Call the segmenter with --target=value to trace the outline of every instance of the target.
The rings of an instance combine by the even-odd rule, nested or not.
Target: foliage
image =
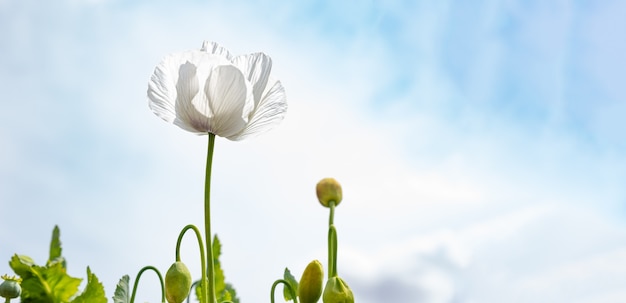
[[[224,274],[219,258],[221,255],[221,243],[216,234],[213,239],[212,247],[213,253],[214,270],[215,278],[215,287],[217,300],[218,302],[229,301],[233,303],[239,303],[239,299],[235,290],[232,284],[226,282]],[[199,301],[201,297],[201,290],[200,283],[198,282],[194,284],[196,284],[196,295]]]
[[[128,275],[124,275],[120,280],[117,285],[114,294],[113,298],[112,298],[114,303],[129,303],[130,301],[130,288],[129,283],[130,279]]]
[[[26,303],[103,303],[107,302],[103,286],[95,275],[87,267],[87,283],[83,292],[78,293],[82,279],[69,276],[67,273],[66,262],[62,254],[59,228],[55,225],[50,246],[49,258],[44,266],[36,265],[33,259],[27,256],[15,254],[11,259],[9,264],[16,274],[22,278],[21,288],[22,286],[21,302]]]
[[[284,275],[284,280],[290,285],[292,290],[293,290],[294,294],[298,294],[298,282],[295,278],[291,273],[288,268],[285,268]],[[293,297],[291,292],[289,291],[288,287],[284,287],[283,290],[283,294],[285,301],[294,300],[295,302],[295,298]]]

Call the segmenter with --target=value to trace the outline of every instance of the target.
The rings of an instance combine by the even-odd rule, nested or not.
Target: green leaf
[[[221,255],[221,243],[217,235],[215,235],[212,244],[214,264],[215,283],[217,300],[218,302],[227,301],[231,301],[234,303],[239,303],[239,300],[236,296],[236,292],[231,284],[227,283],[225,277],[223,269],[221,267],[221,263],[219,259]]]
[[[52,296],[43,288],[41,283],[33,279],[24,279],[21,283],[22,290],[21,297],[21,302],[27,303],[25,302],[53,303],[55,302]]]
[[[221,265],[219,258],[221,255],[221,243],[216,234],[213,239],[212,246],[214,268],[216,297],[218,302],[226,301],[230,301],[234,303],[239,303],[239,298],[237,298],[235,290],[231,284],[225,282],[225,276],[223,271]],[[201,291],[200,282],[196,286],[196,295],[199,301],[201,301]]]
[[[62,253],[59,228],[56,225],[53,230],[52,239],[50,245],[49,258],[45,266],[36,265],[32,258],[22,255],[14,255],[10,260],[9,264],[16,274],[22,278],[21,288],[22,286],[21,303],[65,303],[69,302],[76,303],[107,303],[103,286],[89,268],[87,268],[87,283],[83,292],[77,296],[82,279],[72,277],[67,274],[65,260],[60,253]]]
[[[228,301],[230,301],[234,303],[239,303],[239,299],[237,296],[236,291],[230,283],[226,283],[226,287],[225,288],[227,292],[229,295],[229,297]]]
[[[120,280],[116,287],[115,292],[113,298],[112,298],[114,303],[130,303],[130,293],[129,280],[130,280],[128,275],[124,275]]]
[[[192,285],[192,289],[193,288],[195,284],[195,286],[196,300],[199,302],[203,302],[204,300],[202,295],[201,286],[201,280],[197,280],[199,281],[195,281]]]
[[[35,265],[30,257],[14,255],[9,263],[11,267],[23,280],[21,285],[22,289],[21,302],[26,303],[61,303],[68,302],[76,293],[81,282],[81,279],[70,277],[61,263],[55,263],[45,267]]]
[[[53,299],[50,294],[50,290],[41,283],[42,278],[37,275],[39,273],[33,268],[37,267],[31,257],[15,254],[11,259],[9,263],[10,267],[22,278],[21,289],[22,287],[21,302],[32,302],[53,303]]]
[[[51,290],[51,292],[55,302],[68,302],[78,291],[82,279],[72,277],[67,274],[64,266],[60,263],[56,263],[49,267],[37,267],[42,270],[42,276],[45,277],[45,282]]]
[[[60,237],[60,231],[59,227],[55,225],[54,229],[53,230],[52,239],[50,245],[50,249],[48,262],[51,263],[60,258],[62,258],[62,251]],[[64,268],[65,267],[65,263],[63,263]]]
[[[216,234],[213,239],[212,246],[213,258],[215,263],[219,263],[219,258],[221,255],[221,243]]]
[[[99,281],[95,274],[92,273],[89,267],[87,267],[87,284],[82,294],[81,294],[72,301],[72,303],[107,303],[107,301],[103,285]]]
[[[21,302],[31,302],[54,303],[50,289],[45,282],[33,260],[29,257],[15,254],[11,259],[9,263],[10,267],[22,278],[21,288],[22,286]]]
[[[290,272],[288,268],[285,268],[284,276],[284,280],[290,285],[293,291],[294,295],[296,295],[297,297],[298,287],[298,282],[295,278]],[[295,302],[295,298],[292,295],[287,286],[286,288],[286,285],[283,289],[283,293],[285,301],[294,300]]]
[[[36,265],[33,259],[27,256],[23,255],[19,255],[15,254],[11,259],[9,263],[10,267],[14,270],[15,273],[23,278],[29,278],[32,274],[32,267]]]
[[[221,302],[223,297],[226,296],[225,291],[225,276],[220,263],[219,258],[221,254],[221,244],[216,234],[212,246],[213,250],[215,283],[215,289],[218,302]]]

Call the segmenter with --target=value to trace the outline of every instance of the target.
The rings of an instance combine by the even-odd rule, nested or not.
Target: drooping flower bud
[[[324,290],[323,297],[323,303],[354,303],[354,299],[353,294],[349,287],[341,278],[337,277],[331,277],[327,282]]]
[[[4,279],[4,282],[0,284],[0,296],[1,296],[7,299],[11,299],[19,297],[21,293],[21,287],[19,283],[21,279],[13,277],[10,277],[6,275],[2,275],[2,279]]]
[[[342,199],[342,190],[341,186],[335,179],[331,178],[324,178],[318,182],[316,188],[316,193],[319,201],[324,207],[329,207],[330,201],[334,201],[336,206],[338,206]]]
[[[314,260],[308,264],[303,273],[299,283],[298,290],[298,295],[301,303],[317,303],[322,294],[322,292],[324,273],[322,264],[318,260]]]
[[[188,269],[184,263],[177,261],[169,268],[166,274],[165,279],[165,292],[166,298],[169,303],[180,303],[184,301],[188,296],[190,292],[192,281],[191,275]]]

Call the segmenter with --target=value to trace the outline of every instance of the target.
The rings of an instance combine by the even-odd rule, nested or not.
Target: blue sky
[[[165,270],[173,260],[177,234],[188,222],[200,225],[206,138],[192,135],[160,120],[147,108],[147,81],[158,61],[169,52],[199,48],[203,40],[217,41],[235,54],[264,51],[274,59],[273,73],[285,86],[290,107],[285,121],[275,130],[241,143],[218,138],[214,163],[213,229],[222,238],[225,274],[245,303],[266,300],[272,282],[288,267],[298,276],[312,258],[325,262],[326,211],[315,202],[314,185],[321,177],[335,177],[343,184],[345,199],[335,215],[339,234],[339,272],[353,289],[358,302],[625,302],[626,269],[626,121],[625,53],[626,5],[619,1],[362,1],[357,5],[336,1],[158,1],[68,0],[52,2],[0,0],[0,88],[3,93],[0,127],[0,260],[8,260],[13,253],[27,254],[44,263],[53,225],[59,224],[70,273],[82,277],[88,264],[101,279],[110,298],[117,280],[149,263]],[[182,257],[197,277],[197,253],[190,243]],[[156,302],[155,286],[146,280],[137,300]],[[11,271],[6,262],[0,264],[0,273]]]

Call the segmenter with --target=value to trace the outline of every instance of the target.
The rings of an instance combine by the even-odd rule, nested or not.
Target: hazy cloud
[[[288,2],[278,5],[232,1],[169,3],[165,2],[79,1],[36,3],[32,1],[0,1],[0,84],[4,116],[0,123],[0,206],[3,213],[20,214],[0,221],[0,259],[8,260],[12,253],[24,253],[43,263],[52,226],[59,223],[71,274],[81,275],[88,264],[102,280],[110,297],[118,278],[149,263],[164,268],[172,261],[178,229],[189,223],[200,224],[206,138],[185,133],[153,116],[146,104],[147,79],[162,56],[173,51],[199,47],[204,39],[218,41],[236,53],[264,51],[273,57],[275,76],[283,81],[290,105],[287,117],[277,129],[247,142],[217,141],[214,169],[214,229],[223,241],[225,273],[246,302],[263,299],[286,265],[297,276],[311,259],[325,260],[326,210],[318,205],[312,188],[321,177],[334,176],[344,185],[345,200],[335,214],[340,240],[340,273],[353,289],[359,302],[623,302],[626,294],[623,290],[624,218],[626,167],[620,109],[624,108],[620,51],[626,44],[618,38],[620,2],[593,5],[562,1],[549,4],[485,1],[470,7],[455,3],[369,2],[357,7],[340,3]],[[183,246],[192,273],[198,276],[195,247]],[[145,301],[157,298],[149,294],[157,285],[145,285]],[[10,272],[5,262],[0,272]],[[24,224],[24,216],[36,223]]]

